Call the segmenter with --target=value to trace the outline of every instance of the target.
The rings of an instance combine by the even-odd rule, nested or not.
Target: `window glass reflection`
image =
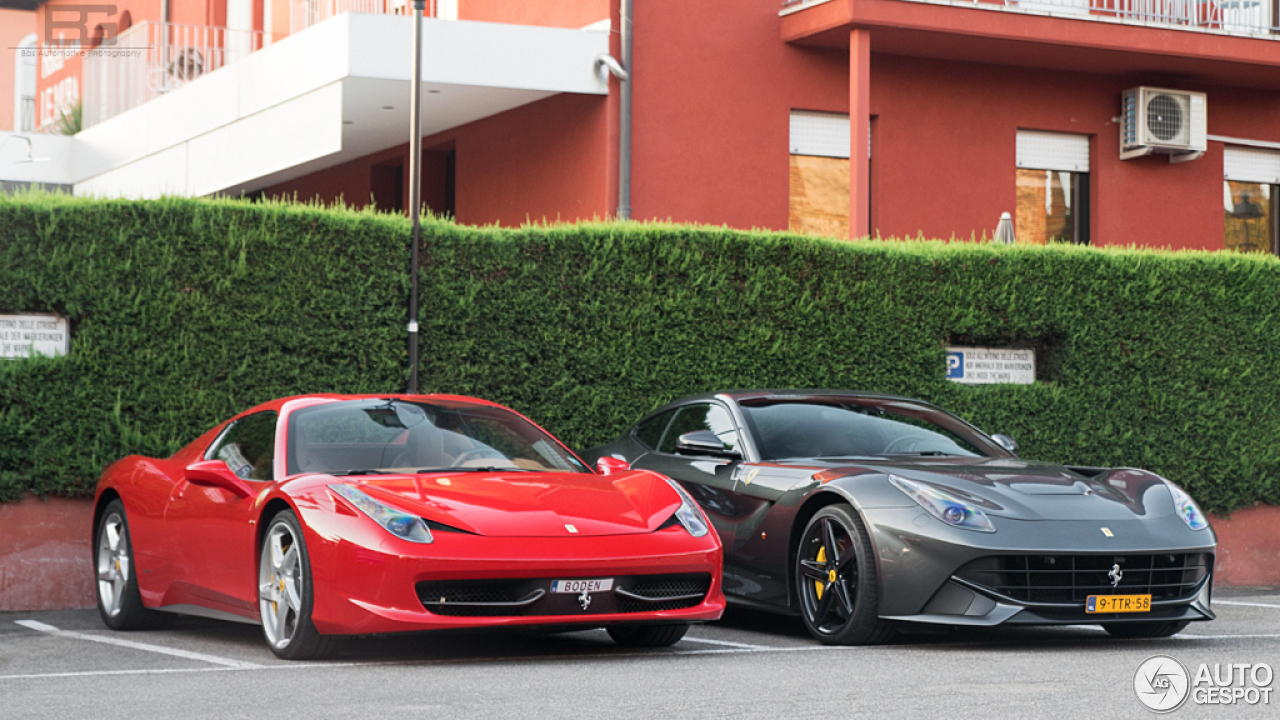
[[[1231,181],[1224,181],[1224,228],[1226,249],[1241,252],[1273,252],[1276,237],[1273,186],[1266,184]]]
[[[1017,243],[1044,245],[1050,242],[1077,242],[1076,220],[1080,213],[1077,200],[1083,188],[1079,187],[1083,178],[1088,175],[1064,171],[1018,168],[1017,172],[1016,221],[1015,235]]]

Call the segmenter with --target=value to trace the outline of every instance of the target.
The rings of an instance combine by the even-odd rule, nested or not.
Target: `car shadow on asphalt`
[[[322,662],[401,663],[444,663],[555,660],[678,654],[699,646],[687,642],[670,648],[629,648],[616,645],[603,629],[581,630],[570,628],[488,628],[344,637]],[[943,652],[1059,652],[1064,651],[1113,652],[1119,649],[1166,648],[1187,643],[1191,638],[1124,640],[1112,638],[1095,626],[919,629],[914,632],[900,632],[890,642],[867,651],[909,648]],[[735,631],[723,637],[758,649],[816,647],[821,644],[810,637],[801,618],[733,607],[718,621],[705,625],[709,632],[699,633],[697,627],[690,633],[720,637],[716,630]],[[259,626],[182,616],[170,631],[190,639],[257,656],[253,661],[279,662],[267,648]]]

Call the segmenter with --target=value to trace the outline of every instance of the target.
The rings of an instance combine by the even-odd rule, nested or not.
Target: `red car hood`
[[[372,497],[437,522],[480,535],[514,537],[556,537],[636,534],[654,531],[674,514],[682,499],[661,476],[642,471],[616,473],[607,477],[582,473],[500,472],[371,476],[338,479],[353,484]]]

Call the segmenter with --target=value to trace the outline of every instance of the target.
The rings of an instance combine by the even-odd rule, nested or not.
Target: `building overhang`
[[[41,177],[40,181],[74,185],[75,194],[143,198],[169,194],[191,196],[250,192],[408,142],[413,25],[411,17],[346,13],[302,31],[139,106],[90,126],[73,137],[62,177]],[[425,137],[560,93],[608,95],[608,84],[595,71],[595,57],[609,49],[606,32],[430,19],[424,19],[422,77],[422,132]],[[26,180],[8,170],[0,167],[0,179]]]
[[[1142,24],[1100,15],[1055,14],[1017,6],[967,0],[809,0],[781,11],[781,40],[797,45],[848,49],[850,32],[854,27],[871,29],[873,52],[878,53],[1101,74],[1165,78],[1172,82],[1207,83],[1266,89],[1280,89],[1280,40],[1274,36],[1228,33],[1209,28],[1186,27],[1166,24]]]

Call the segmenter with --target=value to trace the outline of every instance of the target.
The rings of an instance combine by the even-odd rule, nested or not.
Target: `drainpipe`
[[[622,63],[607,54],[600,54],[595,59],[595,68],[598,73],[602,68],[619,81],[620,91],[619,148],[619,195],[616,215],[618,220],[629,220],[631,211],[630,199],[631,129],[631,91],[629,70],[631,51],[631,35],[630,28],[631,0],[622,0],[620,13],[622,56]]]
[[[161,79],[162,85],[161,92],[167,92],[169,88],[169,64],[170,0],[162,0],[161,5],[161,32],[160,36],[161,50]]]
[[[630,72],[632,72],[632,0],[621,0],[620,17],[621,63],[624,75],[620,79],[619,176],[619,194],[617,214],[619,220],[629,220],[631,213],[631,109],[632,93]]]

